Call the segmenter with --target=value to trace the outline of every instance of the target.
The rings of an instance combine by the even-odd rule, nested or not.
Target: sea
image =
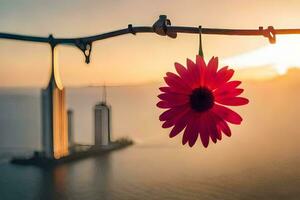
[[[297,84],[287,84],[282,80],[245,84],[246,91],[245,95],[251,100],[249,105],[235,110],[243,116],[244,120],[241,126],[231,126],[233,134],[231,137],[225,137],[216,144],[210,144],[208,148],[204,148],[199,141],[193,148],[181,145],[181,135],[171,139],[168,136],[169,129],[162,129],[158,117],[162,111],[156,108],[158,89],[159,84],[149,84],[134,86],[107,87],[107,102],[112,105],[112,138],[128,137],[136,141],[133,146],[107,154],[47,168],[14,165],[9,162],[11,157],[21,155],[30,155],[33,151],[41,149],[41,142],[40,89],[0,89],[0,200],[48,200],[81,200],[85,199],[94,200],[159,200],[201,200],[220,199],[224,200],[285,199],[300,199],[300,156],[299,115],[300,107],[296,105],[300,99],[300,95],[295,92]],[[67,96],[68,108],[74,110],[74,133],[76,142],[86,144],[93,144],[93,106],[102,99],[102,87],[90,87],[88,88],[73,88],[67,89]]]

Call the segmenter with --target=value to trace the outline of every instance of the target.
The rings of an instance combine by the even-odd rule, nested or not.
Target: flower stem
[[[198,54],[202,57],[204,57],[203,53],[202,44],[202,26],[199,26],[199,50]]]

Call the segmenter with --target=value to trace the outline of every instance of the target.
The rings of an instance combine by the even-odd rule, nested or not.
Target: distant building
[[[103,99],[100,103],[96,104],[94,108],[95,120],[95,145],[98,146],[104,146],[109,144],[111,139],[110,136],[111,138],[111,106],[107,105],[106,100],[106,88],[104,85],[103,90]]]
[[[54,75],[55,71],[54,64],[52,67],[52,72],[49,84],[47,88],[42,90],[42,139],[43,155],[48,158],[57,159],[68,155],[68,128],[66,107],[65,98],[65,89],[58,87],[58,83]]]
[[[73,110],[69,110],[67,111],[68,123],[68,144],[69,150],[74,144],[74,119],[73,119],[74,117]]]

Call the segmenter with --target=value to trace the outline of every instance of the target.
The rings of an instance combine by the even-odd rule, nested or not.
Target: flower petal
[[[226,121],[223,120],[223,119],[213,112],[210,113],[213,115],[214,115],[216,121],[218,132],[218,134],[220,134],[219,138],[221,141],[222,137],[221,132],[222,130],[224,134],[225,132],[225,135],[229,136],[231,135],[231,131]]]
[[[230,123],[235,124],[240,124],[242,120],[241,116],[232,110],[226,107],[219,105],[215,104],[213,108],[212,109],[213,112],[223,119]]]
[[[187,109],[189,109],[189,107],[187,106],[177,106],[179,107],[174,107],[170,109],[167,110],[160,115],[159,118],[160,121],[165,121],[172,118],[173,117],[177,115],[178,115],[183,112]]]
[[[204,58],[202,56],[198,55],[196,57],[196,65],[197,65],[199,69],[203,69],[206,68],[206,64]]]
[[[195,119],[190,120],[190,130],[188,130],[188,142],[189,146],[192,147],[196,142],[198,138],[198,127],[196,123],[197,122],[197,118],[193,118]],[[184,138],[186,133],[186,132],[185,132],[183,136]],[[187,131],[187,128],[189,127],[187,127],[185,131],[186,131]]]
[[[162,92],[172,92],[170,87],[161,87],[158,89]]]
[[[209,134],[206,129],[205,124],[205,120],[204,122],[203,118],[204,117],[198,119],[198,127],[201,141],[204,147],[207,148],[209,144]]]
[[[176,111],[177,113],[173,115],[169,116],[171,117],[168,116],[168,119],[162,121],[165,121],[162,125],[163,128],[168,128],[176,124],[178,120],[184,116],[185,114],[191,110],[188,106],[184,106],[182,110],[181,109]],[[170,114],[169,112],[168,114]]]
[[[232,97],[232,98],[216,99],[216,103],[217,101],[218,103],[230,106],[237,106],[244,105],[249,103],[249,100],[245,98],[241,97]]]
[[[232,81],[228,82],[215,89],[216,94],[217,93],[221,93],[221,92],[234,89],[241,84],[241,81]]]
[[[209,112],[205,112],[207,113],[203,113],[202,118],[203,123],[203,127],[201,131],[207,135],[207,137],[210,137],[215,144],[217,141],[216,125],[215,124],[212,120],[210,116]]]
[[[179,63],[175,62],[174,65],[177,72],[180,76],[181,78],[185,78],[187,73],[187,69],[182,65]]]
[[[216,74],[218,66],[218,58],[216,57],[212,57],[209,62],[207,66],[206,74],[205,79],[205,83],[206,87],[210,89],[214,88],[215,82],[216,84],[215,78],[216,80]]]
[[[196,64],[199,70],[200,76],[200,78],[199,82],[200,86],[204,86],[205,84],[206,68],[206,64],[203,58],[204,57],[202,57],[198,55],[196,57]]]
[[[222,138],[222,135],[219,129],[218,128],[218,124],[220,120],[220,117],[213,112],[211,110],[209,113],[211,117],[211,121],[213,122],[215,129],[216,130],[213,130],[215,134],[215,137],[219,140],[223,139]]]
[[[192,76],[192,87],[195,87],[196,86],[198,81],[199,81],[200,75],[199,70],[197,66],[194,62],[189,59],[187,59],[187,63],[188,71],[190,75],[191,78]]]
[[[211,75],[215,75],[216,71],[217,73],[218,65],[218,57],[212,57],[208,63],[207,68],[207,72]]]
[[[221,129],[217,124],[217,135],[218,135],[217,139],[220,140],[222,139],[222,134]]]
[[[230,97],[235,97],[241,94],[244,90],[239,88],[234,88],[236,89],[228,90],[218,90],[213,92],[214,94],[214,96],[216,100],[221,99],[227,98]]]
[[[193,80],[193,78],[185,67],[178,63],[175,63],[175,68],[178,74],[179,74],[183,81],[191,87],[192,87],[193,83],[194,85]]]
[[[157,107],[165,109],[175,107],[173,105],[168,102],[164,101],[159,101],[156,105]]]
[[[184,83],[180,77],[172,73],[168,72],[167,75],[167,77],[164,77],[165,82],[172,88],[173,88],[180,92],[184,92],[191,91],[192,89]]]
[[[171,104],[176,106],[179,105],[185,104],[189,102],[189,96],[181,94],[164,93],[163,93],[159,95],[158,94],[158,98],[162,99],[161,100],[169,102]]]
[[[214,119],[211,115],[209,111],[206,116],[207,116],[206,126],[210,136],[213,142],[216,143],[217,141],[218,136],[217,127]]]
[[[192,111],[190,111],[187,113],[179,119],[178,120],[175,125],[171,131],[169,135],[170,138],[174,137],[180,133],[186,126],[188,121],[193,114]]]
[[[196,118],[191,118],[188,122],[184,132],[182,140],[182,144],[184,145],[188,142],[190,147],[192,147],[195,143],[198,137],[198,133],[197,124],[194,122],[196,122]]]
[[[189,91],[183,91],[177,90],[173,87],[161,87],[158,89],[162,92],[169,93],[182,94],[186,94],[186,95],[190,93]]]
[[[218,88],[219,87],[231,79],[234,73],[234,70],[232,69],[228,69],[227,65],[226,67],[224,67],[219,70],[216,75],[214,87],[212,89]]]
[[[226,135],[229,137],[231,136],[231,131],[226,121],[225,121],[221,119],[218,123],[218,127],[220,127],[221,131]]]
[[[228,132],[228,130],[230,135],[230,130],[227,124],[228,123],[223,120],[223,119],[213,112],[210,112],[211,116],[212,115],[217,127],[217,139],[221,140],[222,139],[222,135],[221,131],[224,129],[225,132],[224,133],[226,132],[227,135]]]
[[[180,121],[180,124],[179,122],[174,126],[169,135],[170,138],[174,137],[180,133],[186,126],[186,122]]]

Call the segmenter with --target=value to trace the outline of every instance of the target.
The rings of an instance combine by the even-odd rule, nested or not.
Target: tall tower
[[[95,145],[98,146],[104,146],[109,144],[111,139],[110,137],[111,131],[111,106],[109,106],[106,102],[106,88],[104,85],[103,90],[102,101],[95,105],[94,109],[95,119]]]
[[[68,133],[67,116],[65,100],[65,90],[62,86],[59,76],[59,72],[56,65],[54,57],[54,48],[52,45],[52,64],[51,68],[52,70],[49,83],[46,89],[42,89],[42,143],[44,156],[48,158],[57,159],[62,157],[68,155]]]

